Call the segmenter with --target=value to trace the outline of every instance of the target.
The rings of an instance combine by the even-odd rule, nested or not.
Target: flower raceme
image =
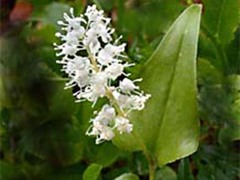
[[[119,44],[121,37],[115,40],[113,38],[114,29],[109,27],[110,19],[103,16],[105,12],[97,10],[96,5],[87,6],[86,12],[78,17],[75,17],[72,8],[70,10],[70,15],[64,13],[64,21],[58,21],[58,23],[62,28],[63,34],[58,32],[56,35],[62,42],[60,45],[54,44],[55,48],[57,51],[56,55],[61,58],[56,62],[62,65],[62,69],[68,76],[70,80],[66,84],[65,88],[78,87],[78,91],[74,93],[78,103],[86,100],[92,102],[94,106],[99,98],[106,97],[110,103],[104,105],[100,111],[95,113],[96,116],[90,120],[91,125],[85,134],[96,136],[96,145],[106,140],[111,140],[115,135],[114,131],[118,131],[120,134],[125,133],[131,133],[133,126],[128,118],[129,114],[132,110],[142,110],[150,95],[143,93],[135,83],[141,81],[141,79],[131,80],[127,77],[131,74],[127,74],[123,71],[125,67],[134,66],[122,60],[126,57],[123,54],[126,44]],[[118,83],[119,78],[121,75],[121,79]]]

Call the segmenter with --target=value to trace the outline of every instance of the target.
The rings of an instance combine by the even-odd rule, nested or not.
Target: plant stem
[[[148,161],[149,171],[149,180],[155,180],[156,163],[155,159],[150,155],[148,151],[147,152],[145,148],[144,147],[143,152]]]
[[[156,162],[155,160],[150,154],[147,150],[146,146],[141,142],[141,144],[143,152],[146,157],[148,161],[149,167],[149,180],[154,180],[155,178]],[[112,103],[112,104],[115,108],[119,116],[126,118],[126,115],[124,111],[122,110],[117,102],[117,101],[113,95],[112,91],[107,87],[105,87],[106,89],[106,96]],[[89,49],[90,48],[86,48],[87,50],[88,55],[89,53],[89,58],[92,64],[93,68],[94,71],[98,73],[99,72],[101,72],[101,70],[98,66],[96,59],[91,53]]]
[[[118,115],[122,116],[122,117],[126,118],[126,113],[122,110],[118,104],[116,99],[114,97],[111,90],[110,89],[106,87],[106,96],[112,103],[112,104],[115,108],[118,113]]]
[[[126,118],[126,113],[122,110],[117,102],[117,101],[113,95],[112,91],[107,87],[105,87],[106,91],[106,96],[115,108],[118,113],[118,115],[120,115],[122,117]],[[101,72],[101,69],[99,69],[95,56],[91,54],[90,50],[88,49],[90,48],[86,48],[87,52],[89,56],[89,58],[92,64],[94,71],[98,73],[99,72]]]
[[[149,163],[148,161],[149,165],[149,180],[154,180],[155,178],[155,172],[156,168],[155,161],[154,160],[150,158]]]

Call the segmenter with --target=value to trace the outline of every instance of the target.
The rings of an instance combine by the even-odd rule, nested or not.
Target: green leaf
[[[240,57],[239,53],[240,45],[240,25],[237,31],[236,31],[234,40],[227,46],[226,52],[228,61],[230,66],[230,71],[231,69],[230,73],[235,74],[240,74]]]
[[[196,151],[198,145],[199,133],[199,124],[197,116],[197,104],[196,73],[196,55],[199,29],[201,9],[201,5],[193,5],[182,13],[169,30],[152,56],[147,62],[141,74],[144,80],[141,84],[144,90],[152,95],[144,110],[136,113],[130,118],[134,125],[134,129],[132,135],[122,135],[115,138],[115,143],[121,147],[130,150],[141,150],[154,156],[157,160],[160,166],[167,163],[186,156]]]
[[[205,59],[200,58],[197,63],[198,79],[198,85],[209,86],[218,85],[216,84],[221,84],[223,79],[222,75],[211,63],[211,62]]]
[[[143,2],[139,2],[139,5],[134,7],[134,11],[129,11],[129,8],[120,1],[118,3],[118,15],[119,19],[117,23],[119,27],[118,30],[123,31],[120,33],[126,34],[126,36],[134,37],[149,38],[155,38],[160,35],[165,34],[166,31],[170,26],[174,20],[179,14],[183,10],[184,6],[176,0],[162,0],[160,1],[153,1],[150,3]],[[135,39],[137,38],[132,38]]]
[[[89,143],[86,147],[86,154],[85,156],[91,161],[100,164],[105,167],[106,167],[112,164],[117,158],[119,154],[119,149],[110,143],[106,143],[96,146],[95,142],[92,142],[92,140],[90,145]]]
[[[83,176],[83,180],[97,180],[100,174],[102,167],[101,165],[97,164],[91,164],[84,172]]]
[[[239,2],[236,0],[204,0],[203,2],[205,8],[203,18],[203,24],[211,34],[213,36],[222,43],[225,44],[229,43],[233,38],[234,37],[234,33],[236,30],[238,26],[239,20]]]
[[[46,6],[54,1],[55,0],[44,0],[40,1],[36,0],[28,0],[29,4],[30,2],[31,4],[32,5],[34,10],[31,15],[32,20],[33,19],[37,18],[43,14],[45,12],[43,11]]]
[[[176,180],[177,178],[176,172],[171,168],[167,166],[165,166],[163,167],[156,172],[156,174],[155,179],[170,180]]]
[[[218,54],[218,50],[213,41],[208,36],[208,35],[202,32],[200,32],[199,39],[198,49],[199,49],[198,53],[198,57],[201,57],[210,60],[213,65],[217,67],[221,68],[221,63],[223,62],[219,61]]]
[[[57,85],[56,92],[53,96],[51,100],[51,103],[49,108],[50,112],[49,116],[61,117],[69,118],[73,114],[77,107],[75,101],[74,103],[74,98],[71,90],[64,90],[64,84],[61,82],[52,82]],[[63,103],[58,103],[60,102],[65,102]],[[55,77],[58,78],[58,76]]]
[[[218,139],[219,137],[219,141],[222,145],[224,143],[228,143],[234,141],[240,140],[240,125],[235,125],[237,126],[229,126],[222,129],[220,129],[219,135]]]
[[[126,173],[114,179],[115,180],[139,180],[138,176],[134,174],[130,173]]]
[[[43,21],[49,24],[55,25],[58,29],[60,27],[57,25],[57,21],[63,19],[63,13],[67,13],[69,12],[70,6],[66,4],[62,3],[52,2],[54,3],[52,3],[47,6],[46,5],[45,12],[43,17]]]
[[[147,175],[148,175],[149,171],[149,167],[148,162],[146,158],[142,152],[134,152],[134,154],[133,155],[135,160],[133,166],[135,167],[135,171],[137,171],[137,174],[142,176]]]
[[[190,168],[190,164],[188,159],[182,159],[179,165],[178,172],[178,178],[176,179],[181,180],[194,180],[194,178]]]

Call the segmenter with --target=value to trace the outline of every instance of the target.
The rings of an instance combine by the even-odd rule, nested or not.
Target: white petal
[[[120,134],[125,133],[130,133],[132,131],[133,127],[133,126],[129,121],[129,120],[123,117],[118,117],[115,119],[116,125],[116,126],[118,130],[120,133]]]
[[[124,78],[120,83],[120,88],[122,92],[127,93],[136,89],[139,89],[139,87],[135,85],[133,81],[127,78]]]
[[[116,78],[120,76],[123,74],[124,66],[124,65],[116,63],[115,63],[113,64],[112,64],[105,69],[105,71],[110,79],[114,80],[118,79]]]

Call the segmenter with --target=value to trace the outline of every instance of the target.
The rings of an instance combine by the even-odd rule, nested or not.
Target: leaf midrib
[[[157,142],[159,142],[159,137],[162,129],[162,125],[164,120],[165,112],[166,114],[167,105],[169,101],[170,96],[172,91],[172,86],[173,88],[172,84],[176,73],[176,70],[179,59],[180,52],[182,51],[183,42],[185,35],[185,34],[184,32],[180,39],[180,43],[178,48],[178,52],[176,58],[178,59],[175,62],[174,70],[173,71],[170,82],[168,83],[170,84],[167,93],[166,99],[164,103],[164,104],[163,108],[164,106],[163,112],[160,119],[159,127],[159,131],[157,131]],[[156,150],[156,143],[154,143],[153,146],[154,146],[153,149],[155,153]]]

